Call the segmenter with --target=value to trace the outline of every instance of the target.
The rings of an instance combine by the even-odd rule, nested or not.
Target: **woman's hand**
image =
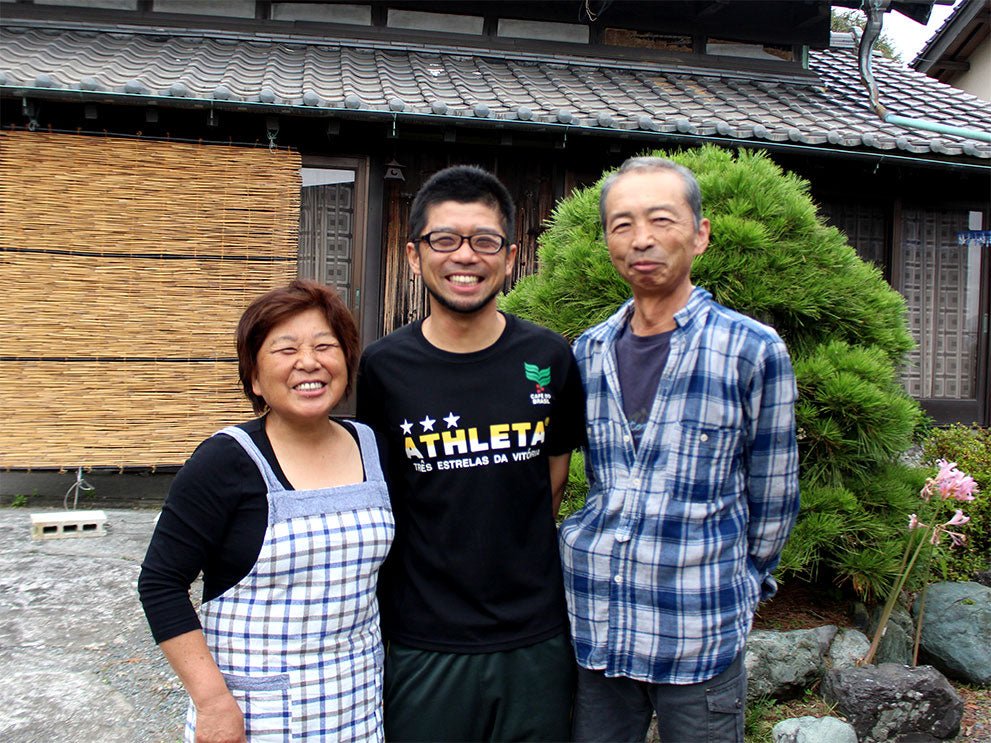
[[[196,731],[195,739],[196,743],[246,743],[246,738],[242,711],[231,694],[227,693],[211,699],[196,708]]]
[[[161,642],[160,648],[184,685],[196,709],[196,743],[246,743],[246,737],[242,712],[236,701],[227,688],[226,683],[207,646],[202,630],[193,630]]]

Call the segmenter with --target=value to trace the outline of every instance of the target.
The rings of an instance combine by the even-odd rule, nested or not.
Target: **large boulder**
[[[751,633],[746,647],[745,664],[748,676],[748,701],[754,701],[762,697],[778,699],[788,699],[800,696],[815,682],[822,670],[823,657],[836,633],[836,627],[830,625],[813,629],[780,632],[763,630],[756,630]]]
[[[840,628],[829,648],[827,658],[829,667],[835,669],[850,668],[858,666],[858,661],[865,656],[870,646],[870,641],[861,631],[851,628]]]
[[[771,731],[773,743],[858,743],[856,732],[850,724],[834,717],[817,718],[809,716],[784,720],[776,724]]]
[[[977,685],[991,685],[991,589],[976,582],[944,582],[930,585],[926,593],[920,645],[920,658],[950,676]],[[918,598],[912,609],[917,618],[920,602]]]
[[[892,612],[873,661],[876,664],[892,663],[904,665],[913,665],[914,638],[915,629],[913,620],[908,611],[897,603]],[[871,613],[867,636],[873,637],[879,622],[883,607],[879,606]]]
[[[959,731],[964,703],[943,675],[930,666],[911,667],[895,664],[883,664],[879,666],[828,670],[823,676],[822,693],[827,701],[836,704],[837,708],[852,724],[861,743],[894,743],[900,741],[944,740],[955,736]]]

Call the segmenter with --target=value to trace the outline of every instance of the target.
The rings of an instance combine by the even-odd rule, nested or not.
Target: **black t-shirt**
[[[547,456],[569,453],[584,440],[583,393],[577,366],[565,339],[550,331],[507,314],[504,333],[492,346],[479,352],[462,354],[441,351],[424,338],[418,321],[369,346],[359,365],[357,417],[386,437],[392,503],[397,526],[396,539],[380,574],[379,593],[384,635],[389,639],[418,648],[446,652],[486,652],[529,646],[567,630],[567,616],[552,507]]]
[[[217,597],[241,581],[255,564],[264,538],[268,520],[268,502],[265,482],[255,463],[237,441],[227,435],[211,437],[200,444],[173,481],[144,560],[138,582],[140,598],[156,643],[202,627],[189,597],[189,587],[202,570],[203,576],[203,602]],[[264,417],[240,425],[250,436],[283,486],[289,490],[293,489],[279,464],[263,425]],[[345,429],[357,440],[357,432],[346,423]]]

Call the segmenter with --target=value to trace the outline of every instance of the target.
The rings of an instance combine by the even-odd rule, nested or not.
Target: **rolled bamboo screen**
[[[296,276],[301,161],[297,153],[220,145],[203,145],[45,133],[0,132],[0,411],[0,468],[151,467],[181,464],[201,440],[226,424],[250,418],[251,408],[239,390],[233,331],[242,311],[255,296]]]

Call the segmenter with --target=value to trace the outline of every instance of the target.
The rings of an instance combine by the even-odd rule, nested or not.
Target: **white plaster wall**
[[[498,22],[498,35],[504,37],[579,43],[589,43],[589,33],[588,26],[555,22],[544,22],[501,18]]]
[[[272,4],[271,13],[272,19],[282,21],[311,21],[367,25],[371,25],[371,7],[352,4],[329,4],[325,3],[313,4],[294,2],[277,2]]]
[[[431,31],[480,35],[483,31],[484,21],[482,17],[405,10],[390,8],[388,12],[388,26],[410,30]]]
[[[975,50],[970,59],[970,69],[954,80],[952,84],[956,87],[972,94],[987,101],[991,101],[991,37],[989,37]]]
[[[35,0],[35,5],[49,5],[72,6],[107,9],[124,10],[137,10],[137,0]]]
[[[224,17],[255,18],[255,0],[154,0],[153,7],[154,12],[223,16]]]

